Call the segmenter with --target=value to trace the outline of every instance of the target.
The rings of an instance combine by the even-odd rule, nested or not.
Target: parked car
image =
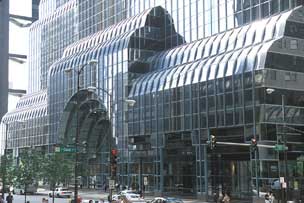
[[[183,201],[181,199],[172,197],[157,197],[152,200],[147,203],[183,203]]]
[[[73,192],[69,190],[66,188],[55,188],[54,192],[54,196],[57,197],[64,197],[71,198],[69,197],[73,196]],[[52,197],[53,193],[52,190],[49,194],[49,197]]]

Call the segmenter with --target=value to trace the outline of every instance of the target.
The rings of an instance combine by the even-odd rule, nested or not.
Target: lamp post
[[[284,161],[284,173],[286,185],[286,192],[284,196],[284,201],[282,202],[287,202],[288,188],[288,179],[287,160],[287,150],[286,148],[287,144],[287,140],[285,132],[286,125],[285,112],[285,95],[283,94],[281,94],[281,108],[282,116],[283,128],[283,132],[284,148],[285,148],[283,153]],[[276,91],[276,90],[271,88],[267,88],[266,91],[269,95]],[[284,193],[284,191],[282,186],[281,184],[282,196]],[[282,199],[283,201],[283,196]]]
[[[112,167],[111,158],[113,151],[112,153],[112,148],[113,130],[112,132],[113,124],[113,96],[110,92],[103,88],[90,86],[90,87],[86,88],[91,92],[95,92],[96,90],[100,90],[106,94],[109,98],[110,99],[109,108],[109,116],[110,126],[110,130],[109,137],[110,135],[109,144],[109,168],[110,178],[109,183],[110,181],[115,184],[115,176],[112,172]],[[128,99],[124,99],[126,100],[121,100],[126,103],[131,107],[135,105],[136,101],[134,100]],[[112,201],[112,188],[113,187],[109,187],[109,200]],[[110,184],[108,185],[110,186]]]
[[[67,69],[65,71],[66,73],[70,73],[71,71],[75,71],[77,75],[77,82],[76,101],[76,127],[75,146],[75,156],[74,175],[74,203],[77,203],[78,193],[78,154],[77,150],[79,142],[79,133],[80,135],[79,128],[79,101],[78,94],[80,90],[80,76],[83,71],[85,67],[97,64],[99,62],[96,60],[91,60],[86,64],[79,66],[78,69],[71,69],[73,68]]]

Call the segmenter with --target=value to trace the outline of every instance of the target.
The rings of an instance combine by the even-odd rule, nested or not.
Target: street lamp
[[[69,73],[73,71],[75,71],[77,75],[77,82],[76,101],[76,127],[75,146],[75,157],[74,176],[74,203],[77,203],[78,193],[78,154],[77,150],[79,139],[79,133],[80,135],[79,128],[79,98],[78,94],[80,90],[80,76],[85,67],[95,65],[99,62],[98,61],[94,59],[95,60],[91,60],[86,64],[84,64],[80,66],[78,66],[78,69],[74,69],[70,68],[65,70],[65,73]]]
[[[110,179],[109,184],[111,181],[112,185],[115,185],[115,175],[112,173],[111,168],[111,157],[113,153],[112,149],[112,145],[113,131],[112,132],[113,124],[113,96],[110,92],[103,88],[90,86],[90,87],[86,88],[91,92],[95,92],[96,90],[100,90],[106,94],[110,99],[109,110],[110,129],[110,132],[109,137],[110,135],[109,144],[109,167]],[[123,99],[125,100],[121,100],[130,106],[132,107],[135,105],[136,101],[131,99]],[[109,200],[112,201],[112,188],[113,187],[109,187]],[[110,186],[110,184],[108,185]]]
[[[283,94],[281,94],[281,109],[282,113],[283,131],[284,149],[284,171],[286,186],[286,195],[284,195],[284,202],[288,201],[287,200],[288,190],[288,181],[287,176],[288,178],[287,163],[287,148],[286,150],[287,144],[287,140],[285,132],[286,125],[285,118],[285,95]],[[270,95],[271,94],[276,91],[275,89],[271,88],[267,88],[266,91],[266,93]],[[282,195],[284,191],[282,186],[281,185],[282,193]]]

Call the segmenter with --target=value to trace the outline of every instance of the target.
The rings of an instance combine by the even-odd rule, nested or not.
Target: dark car
[[[183,203],[183,201],[181,199],[173,197],[157,197],[152,200],[148,202],[150,203]]]

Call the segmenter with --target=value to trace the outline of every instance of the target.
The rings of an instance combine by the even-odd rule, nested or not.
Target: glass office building
[[[136,0],[114,1],[110,0],[78,1],[45,1],[40,3],[49,13],[32,26],[31,44],[32,62],[30,75],[31,93],[20,101],[15,111],[8,113],[3,119],[8,128],[9,148],[16,149],[38,145],[47,152],[53,152],[56,145],[68,145],[74,143],[77,126],[79,127],[79,144],[82,149],[81,158],[82,162],[89,165],[90,173],[100,184],[106,181],[109,174],[109,165],[108,161],[110,142],[119,150],[119,161],[117,180],[120,184],[155,193],[183,194],[210,199],[215,192],[227,190],[236,198],[245,199],[273,189],[279,177],[284,177],[291,192],[288,199],[301,198],[303,187],[303,104],[304,100],[302,67],[304,54],[303,23],[304,8],[301,1],[269,0]],[[217,140],[216,148],[211,151],[207,144],[213,134]],[[254,151],[249,147],[252,137],[258,141],[258,150]],[[274,150],[275,145],[279,146],[288,145],[288,152]],[[126,104],[127,99],[136,100],[135,105],[131,107]]]

